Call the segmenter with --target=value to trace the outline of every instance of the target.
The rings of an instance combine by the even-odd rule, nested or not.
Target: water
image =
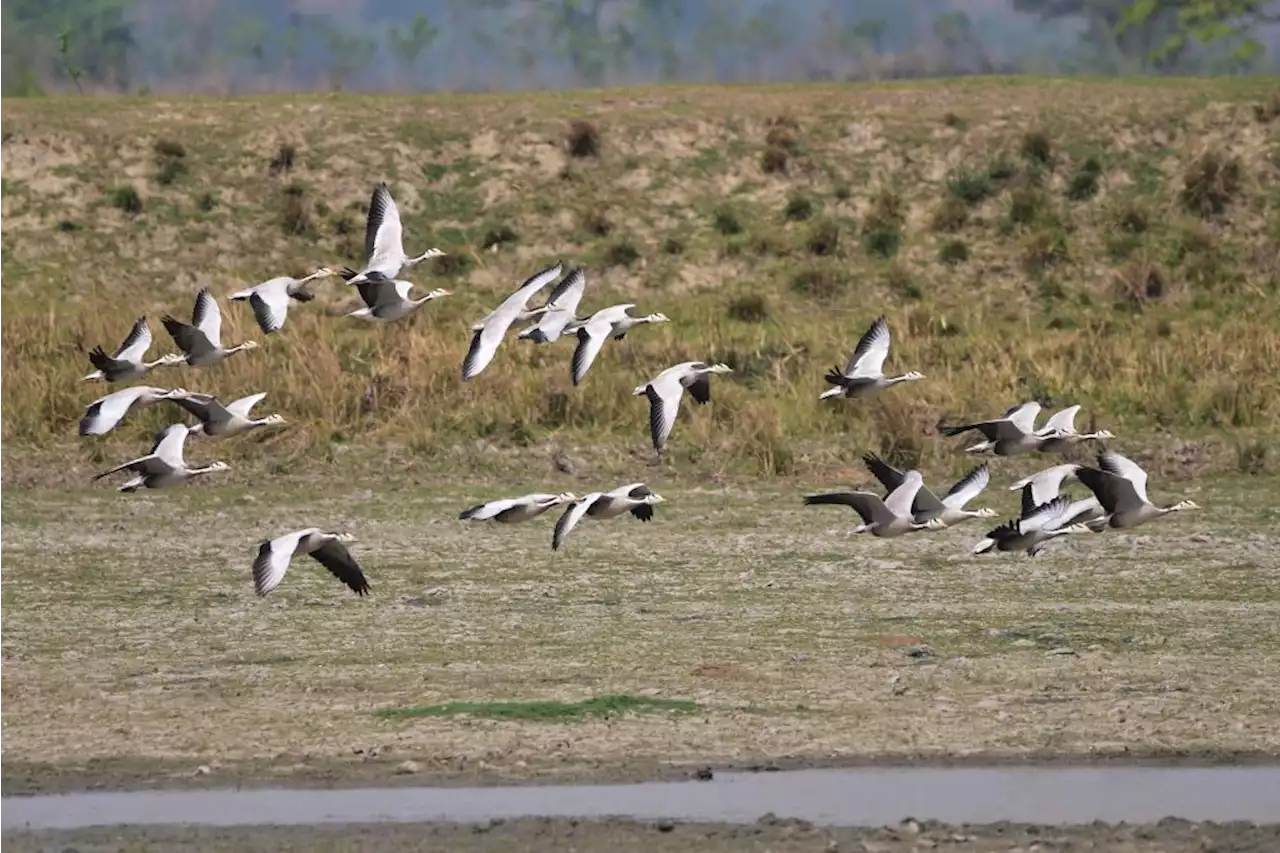
[[[432,788],[276,789],[94,792],[2,798],[3,831],[62,829],[115,825],[197,824],[223,826],[436,821],[473,822],[524,817],[605,818],[750,823],[767,813],[832,826],[883,826],[911,817],[957,823],[1023,822],[1045,824],[1114,822],[1148,823],[1170,816],[1193,821],[1280,821],[1280,767],[1019,767],[955,768],[908,767],[890,768],[821,769],[760,773],[719,773],[713,780],[604,785],[540,785],[470,788]]]

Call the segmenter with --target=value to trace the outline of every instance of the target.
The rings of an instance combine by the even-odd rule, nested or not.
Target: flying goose
[[[631,317],[627,312],[635,304],[619,304],[597,311],[588,318],[570,321],[563,331],[576,333],[578,340],[571,363],[571,376],[574,386],[579,385],[607,339],[622,340],[631,329],[640,324],[669,322],[669,318],[660,313],[653,313],[643,317]]]
[[[530,520],[559,505],[576,501],[578,496],[570,492],[564,492],[559,494],[535,493],[512,498],[499,499],[471,507],[460,513],[459,519],[479,522],[491,519],[501,523],[517,523]]]
[[[221,318],[219,306],[206,286],[197,293],[193,315],[192,325],[186,324],[167,314],[161,320],[175,343],[184,352],[177,359],[191,366],[203,366],[215,364],[239,351],[256,348],[260,345],[251,339],[231,348],[224,348],[221,343]]]
[[[843,371],[834,366],[823,378],[834,387],[820,394],[819,400],[843,396],[847,398],[861,397],[876,393],[901,382],[919,380],[925,378],[923,374],[913,371],[891,378],[885,376],[881,370],[889,352],[891,337],[886,318],[882,315],[875,320],[859,340]]]
[[[129,334],[119,348],[109,356],[100,345],[91,350],[88,357],[95,370],[82,378],[82,381],[102,380],[109,383],[140,379],[157,366],[181,363],[185,360],[180,354],[166,354],[154,361],[148,362],[143,358],[153,341],[152,334],[145,316],[141,316],[136,319]]]
[[[838,504],[853,507],[864,523],[854,529],[853,533],[871,532],[876,537],[889,538],[898,536],[914,530],[929,529],[936,530],[945,528],[947,524],[939,518],[931,518],[920,523],[913,519],[912,506],[916,495],[924,484],[920,471],[910,470],[904,476],[902,482],[883,499],[874,492],[859,490],[825,493],[804,496],[804,505]]]
[[[79,425],[79,436],[98,436],[106,434],[119,424],[126,414],[133,410],[150,406],[162,401],[174,399],[174,395],[180,393],[183,389],[168,390],[146,385],[135,385],[106,395],[96,400],[87,407]]]
[[[304,287],[310,281],[334,276],[336,272],[326,267],[320,267],[317,271],[300,279],[286,276],[274,278],[231,294],[228,298],[233,301],[248,301],[258,324],[264,335],[278,332],[285,323],[291,298],[300,302],[312,301],[316,296]]]
[[[694,361],[677,364],[664,370],[645,385],[637,386],[633,392],[634,396],[646,395],[650,405],[649,419],[651,440],[656,452],[661,453],[667,442],[674,424],[684,390],[688,388],[696,403],[703,405],[710,401],[710,377],[715,374],[727,374],[733,370],[723,363],[712,364]]]
[[[186,425],[179,423],[171,425],[161,432],[148,455],[130,461],[95,476],[94,481],[120,471],[128,470],[137,475],[119,487],[118,492],[132,492],[141,487],[154,489],[181,483],[197,475],[228,470],[229,466],[225,462],[216,461],[202,468],[190,468],[184,460],[183,447],[190,430]]]
[[[585,291],[585,271],[579,267],[571,270],[555,287],[545,303],[546,310],[535,325],[529,327],[518,333],[517,338],[531,340],[538,344],[554,342],[560,337],[568,324],[580,320],[575,313]]]
[[[1096,497],[1108,515],[1108,526],[1119,529],[1132,527],[1177,511],[1202,509],[1199,505],[1189,499],[1165,506],[1154,505],[1149,499],[1147,493],[1147,473],[1131,460],[1114,452],[1104,451],[1098,454],[1098,468],[1081,467],[1075,475]]]
[[[363,596],[371,589],[361,569],[344,544],[355,539],[350,534],[324,532],[317,528],[305,528],[262,542],[252,566],[255,593],[259,596],[265,596],[280,584],[295,555],[309,555],[324,566],[358,595]]]
[[[366,225],[364,267],[358,272],[346,266],[341,274],[348,284],[358,284],[371,278],[370,273],[377,273],[384,279],[395,279],[402,268],[415,265],[426,259],[445,255],[439,248],[432,248],[417,257],[407,257],[403,249],[401,219],[396,205],[390,193],[388,186],[384,180],[375,187],[370,202]]]
[[[1010,551],[1025,550],[1028,555],[1034,557],[1046,546],[1049,540],[1061,535],[1088,532],[1089,528],[1082,524],[1073,523],[1069,513],[1072,502],[1068,496],[1060,496],[1037,506],[1032,497],[1032,485],[1026,485],[1023,490],[1021,514],[1017,519],[1010,520],[988,532],[972,549],[973,554],[987,553],[994,548],[999,551]]]
[[[571,531],[584,516],[598,520],[610,519],[628,512],[641,521],[648,522],[654,515],[653,505],[665,501],[661,496],[653,492],[643,483],[631,483],[607,492],[595,492],[587,494],[573,502],[558,519],[553,532],[552,545],[553,550],[558,550]]]
[[[1085,441],[1094,440],[1105,440],[1115,438],[1115,434],[1105,429],[1089,433],[1079,433],[1075,426],[1075,418],[1082,405],[1077,404],[1063,409],[1051,416],[1041,428],[1035,431],[1035,435],[1050,436],[1050,440],[1046,442],[1041,451],[1046,453],[1061,452]],[[1056,431],[1061,435],[1051,436]]]
[[[462,381],[468,381],[483,371],[491,361],[511,325],[516,322],[545,314],[549,310],[546,305],[528,311],[527,303],[536,293],[556,279],[561,273],[563,265],[560,261],[553,266],[538,272],[524,281],[518,289],[503,300],[501,304],[482,319],[472,325],[473,337],[462,367]]]
[[[374,271],[368,274],[367,278],[356,285],[366,307],[350,312],[345,316],[374,321],[393,322],[414,313],[429,301],[442,297],[452,295],[450,291],[441,288],[433,289],[418,299],[410,298],[410,293],[413,286],[409,281],[386,278],[380,272]]]
[[[168,398],[202,421],[190,429],[190,434],[207,436],[211,438],[228,437],[248,431],[254,428],[286,424],[285,418],[278,414],[269,414],[265,418],[255,419],[250,416],[251,409],[266,397],[265,391],[240,398],[224,405],[213,395],[194,393],[177,388]]]
[[[965,504],[977,497],[988,485],[990,477],[988,464],[983,464],[972,469],[953,485],[940,499],[923,483],[915,495],[911,509],[914,521],[918,523],[939,517],[948,527],[969,518],[989,518],[998,516],[995,510],[985,507],[972,510],[964,509]],[[889,493],[901,486],[905,480],[906,473],[891,466],[872,453],[863,455],[864,464]]]
[[[980,431],[987,440],[966,449],[965,453],[978,453],[993,452],[997,455],[1005,456],[1034,451],[1043,449],[1047,442],[1062,435],[1061,431],[1056,429],[1045,432],[1037,432],[1033,423],[1041,408],[1038,402],[1031,401],[1010,408],[1000,418],[960,425],[942,427],[943,435],[950,437],[972,430]]]
[[[1062,484],[1076,478],[1076,474],[1082,466],[1071,463],[1067,463],[1049,467],[1017,481],[1008,488],[1012,491],[1019,491],[1029,484],[1032,488],[1032,496],[1035,507],[1045,503],[1059,495]]]

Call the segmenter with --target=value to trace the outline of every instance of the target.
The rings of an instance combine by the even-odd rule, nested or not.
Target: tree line
[[[995,73],[1274,73],[1280,40],[1280,3],[1251,0],[878,0],[351,0],[341,3],[311,0],[266,5],[248,0],[5,0],[3,7],[3,82],[6,95],[33,95],[60,88],[87,91],[239,91],[335,89],[412,91],[573,87],[673,81],[776,81],[802,79],[857,79]]]

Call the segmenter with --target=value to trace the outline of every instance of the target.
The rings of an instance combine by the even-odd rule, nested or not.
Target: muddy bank
[[[1206,749],[1197,751],[1159,750],[1085,754],[1047,752],[952,755],[934,753],[861,755],[818,758],[775,758],[736,762],[674,763],[647,761],[578,762],[537,764],[519,768],[496,768],[458,762],[431,762],[400,754],[335,759],[284,755],[278,759],[227,763],[189,759],[162,760],[129,758],[97,759],[81,763],[35,763],[5,760],[0,788],[4,796],[64,793],[81,791],[190,790],[236,787],[280,787],[303,788],[432,786],[442,787],[532,784],[612,784],[655,781],[676,781],[727,772],[769,772],[810,769],[873,767],[1150,766],[1171,767],[1280,766],[1280,754]]]
[[[1095,825],[1066,827],[1007,823],[953,826],[927,821],[912,821],[877,829],[832,829],[767,816],[748,827],[705,823],[551,820],[532,819],[476,824],[359,824],[320,827],[188,828],[126,828],[15,834],[5,835],[7,853],[32,853],[73,848],[82,853],[185,850],[200,853],[244,853],[290,851],[301,853],[444,850],[483,853],[516,850],[538,853],[568,849],[614,853],[683,853],[692,849],[707,853],[765,849],[778,853],[835,853],[872,850],[878,853],[901,853],[931,849],[983,853],[1015,849],[1106,850],[1115,853],[1267,853],[1280,848],[1280,825],[1194,823],[1171,819],[1144,825]]]

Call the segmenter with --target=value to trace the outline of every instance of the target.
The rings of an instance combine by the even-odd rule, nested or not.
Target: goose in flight
[[[652,444],[658,454],[662,453],[672,430],[684,391],[686,387],[697,404],[702,405],[710,401],[710,377],[715,374],[727,374],[733,370],[723,363],[711,364],[693,361],[677,364],[664,370],[645,385],[637,386],[633,392],[634,396],[647,396],[650,408],[649,419]]]
[[[311,281],[334,276],[336,272],[326,267],[320,267],[317,271],[301,279],[286,276],[274,278],[231,294],[228,298],[233,301],[248,301],[258,324],[264,335],[280,331],[285,323],[290,301],[307,302],[315,298],[314,294],[304,288]]]
[[[263,597],[277,587],[284,577],[294,555],[310,555],[358,595],[363,596],[370,591],[370,587],[360,567],[344,544],[355,539],[350,534],[324,532],[317,528],[305,528],[262,542],[252,566],[255,593]]]
[[[1147,493],[1147,473],[1131,460],[1114,452],[1104,451],[1098,454],[1098,468],[1083,466],[1076,473],[1077,478],[1092,492],[1108,515],[1107,525],[1117,529],[1130,528],[1177,511],[1202,509],[1194,501],[1187,499],[1165,506],[1154,505],[1149,499]]]
[[[1038,506],[1034,505],[1031,485],[1027,485],[1023,491],[1021,515],[1016,519],[1010,520],[988,532],[972,549],[973,554],[987,553],[993,549],[1000,551],[1012,551],[1025,550],[1029,556],[1034,557],[1045,547],[1050,540],[1058,536],[1090,531],[1086,525],[1074,522],[1069,512],[1072,502],[1069,497],[1063,495]]]
[[[557,494],[543,493],[535,493],[512,498],[499,499],[471,507],[461,512],[458,519],[478,522],[492,519],[501,523],[517,523],[530,520],[557,506],[577,500],[577,496],[569,491]]]
[[[834,366],[823,378],[834,387],[820,394],[819,401],[836,397],[857,398],[876,393],[901,382],[921,380],[925,376],[917,371],[911,371],[896,377],[886,377],[881,370],[889,352],[891,337],[886,318],[882,315],[875,320],[859,340],[843,371]]]
[[[876,537],[891,538],[916,530],[929,529],[934,530],[943,529],[948,525],[940,518],[935,517],[918,523],[912,515],[913,502],[924,483],[920,471],[912,470],[904,474],[902,482],[883,499],[873,492],[861,490],[834,492],[804,496],[804,505],[819,505],[834,504],[850,506],[859,515],[864,523],[854,529],[853,533],[871,532]]]
[[[593,492],[576,499],[558,519],[553,532],[552,549],[557,551],[572,530],[584,516],[597,520],[610,519],[629,512],[642,522],[649,522],[654,514],[653,506],[664,501],[661,496],[653,492],[643,483],[631,483],[607,492]]]
[[[136,320],[124,342],[115,352],[109,355],[98,345],[87,355],[95,370],[83,377],[82,381],[100,380],[110,383],[140,379],[157,366],[176,364],[185,361],[183,356],[176,354],[166,354],[154,361],[148,362],[144,360],[145,353],[152,346],[153,337],[145,316],[140,316]]]
[[[964,508],[965,504],[977,497],[988,485],[990,477],[989,466],[985,463],[972,469],[953,485],[940,500],[927,486],[922,484],[914,497],[911,510],[914,521],[920,523],[936,517],[949,527],[971,518],[992,518],[998,515],[995,510],[986,507],[970,510]],[[905,483],[906,473],[891,466],[872,453],[863,455],[864,464],[889,493]]]
[[[544,306],[546,310],[536,324],[525,329],[518,333],[517,338],[530,340],[539,344],[555,342],[561,336],[568,324],[579,321],[576,312],[585,290],[586,283],[584,270],[580,267],[571,270],[553,289]]]
[[[221,343],[221,314],[217,303],[207,287],[201,289],[196,296],[192,324],[186,324],[167,314],[161,320],[175,343],[184,352],[177,358],[190,366],[205,366],[217,363],[239,351],[257,348],[259,344],[251,339],[230,348],[224,348]]]
[[[643,317],[632,317],[627,312],[635,304],[619,304],[597,311],[588,318],[570,321],[563,331],[576,333],[578,340],[571,363],[571,378],[575,386],[580,384],[607,339],[622,340],[631,329],[640,324],[669,322],[669,318],[660,313],[653,313]]]
[[[1075,426],[1075,418],[1082,405],[1077,404],[1063,409],[1051,416],[1041,428],[1035,431],[1036,435],[1050,437],[1040,451],[1048,453],[1065,451],[1085,441],[1094,440],[1100,441],[1115,438],[1115,434],[1105,429],[1089,433],[1079,433]],[[1054,436],[1055,431],[1060,434]]]
[[[341,274],[348,284],[358,284],[371,278],[371,273],[377,273],[384,279],[395,279],[402,268],[415,265],[426,259],[445,255],[439,248],[432,248],[415,257],[406,256],[402,242],[402,226],[398,209],[390,193],[388,186],[384,180],[375,187],[370,202],[366,225],[364,267],[358,272],[346,266]]]
[[[415,312],[428,302],[441,297],[452,295],[450,291],[440,288],[434,289],[419,298],[409,298],[413,286],[411,282],[383,277],[381,273],[374,271],[356,285],[366,307],[350,312],[346,316],[373,321],[392,322],[403,318]]]
[[[161,432],[148,455],[130,461],[95,476],[95,481],[114,473],[127,470],[133,473],[134,477],[119,487],[118,492],[132,492],[139,488],[160,488],[184,482],[198,475],[228,470],[229,466],[225,462],[216,461],[205,467],[191,469],[184,460],[183,447],[190,430],[186,425],[179,423],[171,425]]]
[[[1011,407],[1000,418],[960,425],[942,427],[943,435],[950,437],[972,430],[980,431],[987,440],[967,448],[964,452],[975,454],[989,452],[1004,456],[1042,450],[1047,442],[1062,436],[1061,431],[1056,429],[1037,432],[1033,423],[1041,408],[1040,403],[1032,401]]]
[[[237,399],[224,405],[213,395],[194,393],[177,388],[168,398],[199,419],[201,423],[189,428],[192,435],[202,435],[212,438],[227,437],[245,432],[255,428],[286,424],[285,418],[278,414],[270,414],[260,419],[251,418],[251,409],[265,398],[267,392],[261,392]]]
[[[1083,466],[1068,463],[1051,467],[1019,480],[1011,486],[1009,490],[1030,489],[1029,493],[1024,490],[1023,503],[1025,508],[1033,509],[1058,497],[1063,483],[1076,478],[1076,472]],[[1084,523],[1095,533],[1106,528],[1106,513],[1096,498],[1091,495],[1086,498],[1071,501],[1063,513],[1070,523]]]
[[[563,266],[562,262],[558,262],[553,266],[538,272],[524,281],[518,289],[503,300],[501,304],[482,319],[472,325],[473,337],[462,367],[462,381],[468,381],[483,371],[491,361],[511,325],[516,322],[545,314],[549,310],[547,305],[531,310],[527,309],[527,303],[537,292],[560,276]]]
[[[87,407],[79,425],[79,436],[99,436],[110,432],[130,411],[147,407],[162,401],[174,399],[174,395],[183,392],[183,388],[168,390],[146,385],[135,385],[106,395],[96,400]]]

